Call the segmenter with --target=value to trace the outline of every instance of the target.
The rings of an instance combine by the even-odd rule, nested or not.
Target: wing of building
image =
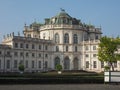
[[[94,71],[98,72],[103,70],[104,64],[99,61],[97,57],[97,49],[99,41],[101,37],[102,31],[101,33],[101,28],[96,28],[95,26],[86,24],[81,22],[80,20],[73,17],[72,17],[62,9],[56,16],[50,18],[46,18],[44,24],[41,24],[37,22],[34,22],[28,26],[26,24],[24,27],[24,31],[23,29],[24,36],[21,36],[18,32],[18,35],[15,35],[14,33],[6,35],[3,40],[1,45],[0,46],[0,72],[18,72],[19,70],[18,68],[21,63],[25,66],[25,72],[32,72],[48,70],[55,70],[55,66],[58,64],[61,64],[64,70],[79,70]]]

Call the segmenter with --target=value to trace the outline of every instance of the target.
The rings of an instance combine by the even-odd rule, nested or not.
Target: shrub
[[[62,65],[58,64],[57,63],[56,68],[57,71],[61,71],[62,69]]]

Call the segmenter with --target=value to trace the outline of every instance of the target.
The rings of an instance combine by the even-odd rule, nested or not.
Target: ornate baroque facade
[[[17,36],[13,33],[6,36],[4,36],[4,40],[0,46],[0,72],[19,72],[18,68],[19,64],[24,64],[26,73],[27,72],[33,72],[47,70],[55,70],[55,67],[57,64],[61,64],[64,70],[78,70],[97,71],[95,72],[100,71],[103,69],[104,63],[102,63],[98,60],[97,55],[97,49],[100,37],[101,37],[102,31],[101,33],[101,28],[96,28],[96,27],[92,25],[88,25],[75,18],[71,17],[68,13],[65,12],[65,10],[60,10],[62,11],[55,16],[51,18],[46,18],[44,24],[42,24],[35,22],[30,25],[29,26],[25,25],[23,30],[24,36],[20,36],[19,32]]]

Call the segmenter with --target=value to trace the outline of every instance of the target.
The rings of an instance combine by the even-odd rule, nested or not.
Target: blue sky
[[[73,17],[75,17],[88,24],[90,23],[96,26],[97,27],[101,26],[102,28],[103,35],[111,36],[115,36],[113,37],[120,35],[120,28],[119,30],[120,22],[120,0],[0,0],[0,42],[4,34],[5,35],[14,32],[17,34],[18,30],[19,31],[22,33],[25,22],[28,25],[32,23],[36,19],[37,22],[39,22],[43,23],[45,18],[48,18],[54,16],[58,13],[60,12],[60,8],[66,9],[65,10],[66,12]]]

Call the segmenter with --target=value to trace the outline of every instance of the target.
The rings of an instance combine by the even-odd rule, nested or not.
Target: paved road
[[[107,85],[101,84],[78,84],[76,85],[72,84],[68,84],[62,85],[59,84],[55,85],[0,85],[0,90],[120,90],[120,85],[111,85],[105,84]]]

